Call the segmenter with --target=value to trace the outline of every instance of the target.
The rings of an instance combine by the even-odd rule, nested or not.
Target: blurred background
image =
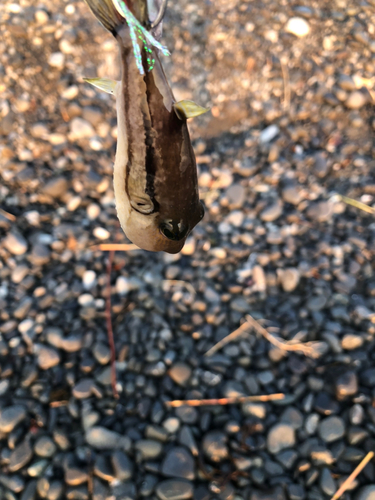
[[[162,60],[177,99],[192,99],[212,112],[188,122],[198,163],[200,194],[206,206],[206,217],[194,230],[180,255],[156,254],[143,251],[116,252],[111,277],[112,316],[116,348],[119,401],[114,400],[110,384],[110,357],[105,319],[108,254],[95,248],[98,243],[127,243],[115,213],[112,174],[117,132],[114,99],[82,82],[82,77],[120,78],[116,40],[98,24],[83,1],[55,2],[2,0],[0,10],[0,499],[118,499],[323,500],[331,496],[375,444],[375,340],[375,168],[374,145],[375,1],[170,0],[164,23],[163,41],[173,54]],[[207,358],[206,351],[241,325],[247,313],[284,341],[319,341],[320,357],[315,359],[277,349],[251,329]],[[284,392],[284,401],[170,409],[164,402],[176,399],[234,397]],[[369,500],[375,496],[375,468],[371,461],[342,497]],[[339,194],[368,204],[368,212],[346,205]]]

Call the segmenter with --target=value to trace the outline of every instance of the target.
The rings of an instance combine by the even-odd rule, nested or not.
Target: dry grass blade
[[[242,334],[250,330],[250,326],[248,322],[245,322],[237,329],[225,337],[211,348],[205,353],[205,356],[211,356],[227,344],[237,338]]]
[[[358,465],[355,469],[350,475],[343,483],[341,486],[333,496],[330,500],[338,500],[349,487],[354,480],[370,461],[374,456],[374,452],[370,451],[363,459]]]
[[[348,197],[341,195],[340,194],[340,199],[345,203],[347,204],[355,207],[370,214],[375,215],[375,210],[374,208],[367,205],[366,204]]]
[[[288,66],[281,60],[280,59],[280,64],[281,66],[284,84],[284,97],[283,106],[285,110],[289,111],[290,109],[291,92],[290,89],[289,75]]]
[[[228,398],[210,399],[194,400],[176,400],[165,402],[166,406],[170,407],[193,406],[212,406],[221,405],[240,404],[250,402],[265,402],[270,401],[281,400],[285,398],[285,395],[281,393],[274,393],[276,394],[253,396],[238,397]]]
[[[305,355],[314,358],[319,357],[320,354],[317,348],[317,343],[289,343],[281,340],[275,337],[271,334],[254,319],[251,315],[247,315],[246,320],[250,326],[263,336],[273,345],[281,350],[286,351],[300,351]]]

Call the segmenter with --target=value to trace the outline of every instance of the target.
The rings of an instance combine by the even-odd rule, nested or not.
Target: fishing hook
[[[157,27],[163,19],[164,17],[167,6],[168,0],[162,0],[162,4],[160,9],[156,18],[151,24],[151,28],[153,29]]]

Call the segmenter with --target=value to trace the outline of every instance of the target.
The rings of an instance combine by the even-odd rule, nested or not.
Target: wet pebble
[[[195,475],[194,466],[194,460],[192,456],[188,450],[183,447],[173,447],[167,454],[162,464],[161,471],[165,476],[169,477],[182,478],[190,480],[193,480]]]
[[[175,479],[171,479],[160,482],[156,487],[156,491],[157,495],[160,500],[182,500],[189,499],[193,497],[193,485],[189,482]]]
[[[335,416],[331,416],[324,419],[319,423],[318,430],[320,436],[325,442],[329,443],[335,441],[339,439],[344,436],[345,430],[345,426],[343,420],[339,417]]]
[[[27,413],[26,408],[20,405],[14,405],[8,407],[1,410],[0,417],[0,431],[4,433],[9,433],[21,422],[26,418]]]
[[[278,453],[284,449],[293,447],[295,443],[295,432],[292,426],[285,423],[280,423],[273,426],[269,431],[267,437],[267,447],[270,452],[274,454]]]
[[[208,458],[214,462],[219,462],[226,459],[228,457],[227,436],[223,432],[219,431],[211,431],[204,436],[202,443],[203,451],[207,458]]]

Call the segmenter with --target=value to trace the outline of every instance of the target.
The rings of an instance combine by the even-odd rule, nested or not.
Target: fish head
[[[136,183],[128,182],[128,193],[123,188],[124,184],[123,169],[115,170],[114,183],[117,213],[123,230],[128,238],[136,245],[142,249],[155,252],[162,251],[173,254],[177,253],[182,249],[189,234],[204,216],[204,207],[198,196],[197,192],[192,193],[176,187],[169,195],[158,200],[149,195]]]
[[[176,211],[173,205],[168,206],[168,202],[160,204],[146,195],[129,197],[129,209],[126,219],[122,225],[127,237],[136,245],[145,250],[152,251],[162,251],[173,254],[178,253],[183,247],[189,234],[192,230],[204,216],[204,209],[203,204],[199,201],[190,203],[190,210]]]

